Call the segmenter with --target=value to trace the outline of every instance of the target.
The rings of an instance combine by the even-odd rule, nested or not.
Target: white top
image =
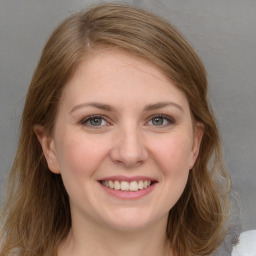
[[[240,235],[239,239],[239,243],[234,247],[232,252],[232,256],[256,256],[256,230],[251,230],[244,232]]]

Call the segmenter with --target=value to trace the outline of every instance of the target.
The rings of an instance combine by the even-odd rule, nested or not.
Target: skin
[[[155,65],[143,59],[115,49],[93,51],[79,66],[70,81],[66,84],[60,100],[55,126],[52,135],[45,132],[43,127],[36,126],[35,131],[41,144],[50,170],[55,173],[61,175],[70,199],[72,226],[69,236],[61,245],[59,249],[59,255],[131,255],[136,256],[149,255],[172,255],[170,244],[166,239],[165,232],[169,211],[180,197],[185,187],[189,172],[196,160],[203,131],[202,125],[193,121],[186,97]],[[153,189],[144,196],[133,199],[124,199],[113,196],[106,191],[99,181],[107,177],[119,175],[126,178],[145,176],[155,181]]]

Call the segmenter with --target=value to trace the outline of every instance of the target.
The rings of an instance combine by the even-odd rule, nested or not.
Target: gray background
[[[210,98],[217,117],[224,144],[223,148],[225,160],[233,180],[233,190],[239,194],[240,200],[243,230],[256,229],[256,173],[255,169],[256,163],[256,85],[256,0],[142,0],[140,1],[126,1],[146,8],[166,18],[178,27],[194,47],[205,64],[208,73],[210,88]],[[26,93],[33,71],[36,65],[43,46],[54,27],[66,16],[89,5],[101,1],[75,0],[0,0],[0,160],[1,164],[0,175],[0,197],[3,197],[3,185],[13,160],[19,132],[19,122]]]

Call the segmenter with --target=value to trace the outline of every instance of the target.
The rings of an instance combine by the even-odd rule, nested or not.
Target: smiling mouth
[[[149,180],[143,180],[135,181],[127,182],[129,181],[107,180],[103,180],[99,182],[104,186],[109,188],[115,190],[123,191],[134,192],[145,189],[154,184],[156,182]]]

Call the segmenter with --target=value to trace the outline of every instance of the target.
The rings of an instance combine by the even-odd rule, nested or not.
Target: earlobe
[[[59,166],[58,163],[56,155],[55,145],[54,140],[45,129],[43,126],[39,125],[35,125],[34,127],[34,131],[37,137],[37,138],[40,143],[46,160],[50,171],[56,174],[60,174]]]
[[[198,156],[202,139],[204,132],[204,125],[202,123],[198,122],[196,122],[194,130],[194,138],[192,151],[191,164],[190,169],[192,169],[196,160]]]

